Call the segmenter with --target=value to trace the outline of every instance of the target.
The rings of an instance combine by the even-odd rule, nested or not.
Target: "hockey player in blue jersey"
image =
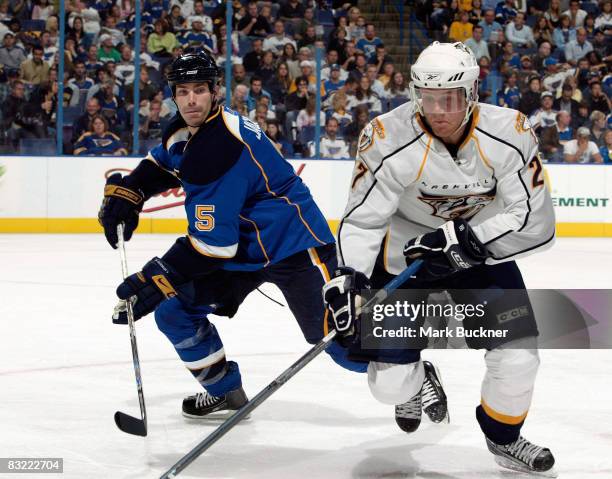
[[[205,390],[183,400],[183,414],[188,417],[205,418],[231,413],[247,401],[237,363],[227,360],[221,339],[215,327],[207,318],[208,314],[232,317],[246,296],[264,282],[275,283],[282,292],[307,341],[314,344],[327,333],[326,313],[320,290],[336,266],[335,241],[325,219],[312,198],[308,189],[256,123],[230,110],[215,105],[218,71],[214,60],[205,52],[184,54],[173,62],[168,78],[179,112],[163,136],[162,143],[155,147],[130,175],[123,177],[117,174],[108,178],[99,217],[107,239],[114,248],[117,243],[116,226],[124,222],[125,239],[129,240],[138,223],[138,217],[144,202],[154,194],[181,185],[186,193],[185,208],[189,224],[187,235],[180,238],[161,258],[155,257],[139,272],[128,277],[116,290],[121,299],[133,298],[135,318],[140,318],[154,311],[157,325],[173,344],[180,358]],[[335,361],[347,369],[364,372],[367,364],[349,361],[344,348],[334,343],[327,350]],[[114,322],[125,322],[125,315],[119,315]]]

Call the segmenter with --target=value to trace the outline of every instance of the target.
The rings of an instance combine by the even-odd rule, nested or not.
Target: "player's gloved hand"
[[[432,280],[439,279],[459,271],[464,270],[483,263],[489,255],[486,248],[477,237],[467,222],[460,218],[446,223],[434,231],[409,240],[403,251],[408,265],[414,260],[423,258],[424,264],[417,275],[417,279]]]
[[[99,223],[103,226],[105,236],[110,245],[116,249],[118,240],[117,235],[117,225],[124,222],[124,240],[128,241],[131,237],[138,224],[140,211],[141,211],[144,203],[144,195],[139,189],[131,185],[129,176],[122,177],[120,173],[115,173],[107,179],[104,191],[104,198],[98,214]]]
[[[167,263],[159,258],[155,257],[145,265],[140,272],[130,275],[117,287],[116,294],[120,299],[127,300],[131,298],[133,303],[134,319],[137,320],[155,310],[160,303],[175,296],[183,298],[190,302],[194,296],[193,283],[176,271]],[[113,322],[117,324],[127,324],[127,312],[125,307],[122,312],[120,307],[115,307],[117,319],[113,313]]]
[[[323,286],[323,298],[326,307],[330,310],[334,324],[334,327],[338,334],[336,337],[341,345],[346,346],[354,341],[359,335],[358,313],[361,297],[359,294],[363,289],[370,289],[370,282],[366,275],[347,266],[337,268],[334,272],[331,280]]]

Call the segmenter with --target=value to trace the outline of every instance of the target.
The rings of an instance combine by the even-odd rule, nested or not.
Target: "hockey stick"
[[[125,300],[130,335],[132,355],[141,414],[141,419],[139,419],[119,411],[115,412],[114,419],[116,424],[119,429],[125,433],[142,436],[147,436],[147,420],[141,375],[139,358],[136,339],[132,304],[130,300]],[[123,224],[117,225],[118,245],[121,261],[122,275],[125,280],[128,275],[127,259],[126,259]]]
[[[159,479],[170,479],[175,477],[203,453],[228,432],[246,416],[247,416],[323,351],[327,348],[336,335],[336,331],[332,330],[327,335],[254,397],[223,423],[162,475]],[[370,312],[373,307],[385,299],[418,271],[422,264],[423,260],[416,260],[401,273],[388,283],[371,298],[361,309],[360,314]]]

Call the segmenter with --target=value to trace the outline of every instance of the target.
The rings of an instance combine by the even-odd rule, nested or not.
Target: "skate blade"
[[[226,411],[218,411],[202,416],[189,414],[183,411],[182,414],[185,418],[199,420],[197,421],[220,422],[228,419],[234,415],[238,410],[233,410],[229,411],[225,410]],[[247,415],[241,420],[250,420],[251,416]]]
[[[514,471],[518,473],[526,474],[533,477],[539,477],[554,478],[558,477],[558,474],[554,467],[546,471],[534,471],[526,467],[516,463],[504,457],[495,455],[494,458],[495,462],[501,467]]]

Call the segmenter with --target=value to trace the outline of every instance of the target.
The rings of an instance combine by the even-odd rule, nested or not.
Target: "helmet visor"
[[[416,99],[425,115],[440,114],[438,115],[448,114],[452,114],[466,111],[468,107],[466,96],[465,88],[441,89],[415,88]]]

